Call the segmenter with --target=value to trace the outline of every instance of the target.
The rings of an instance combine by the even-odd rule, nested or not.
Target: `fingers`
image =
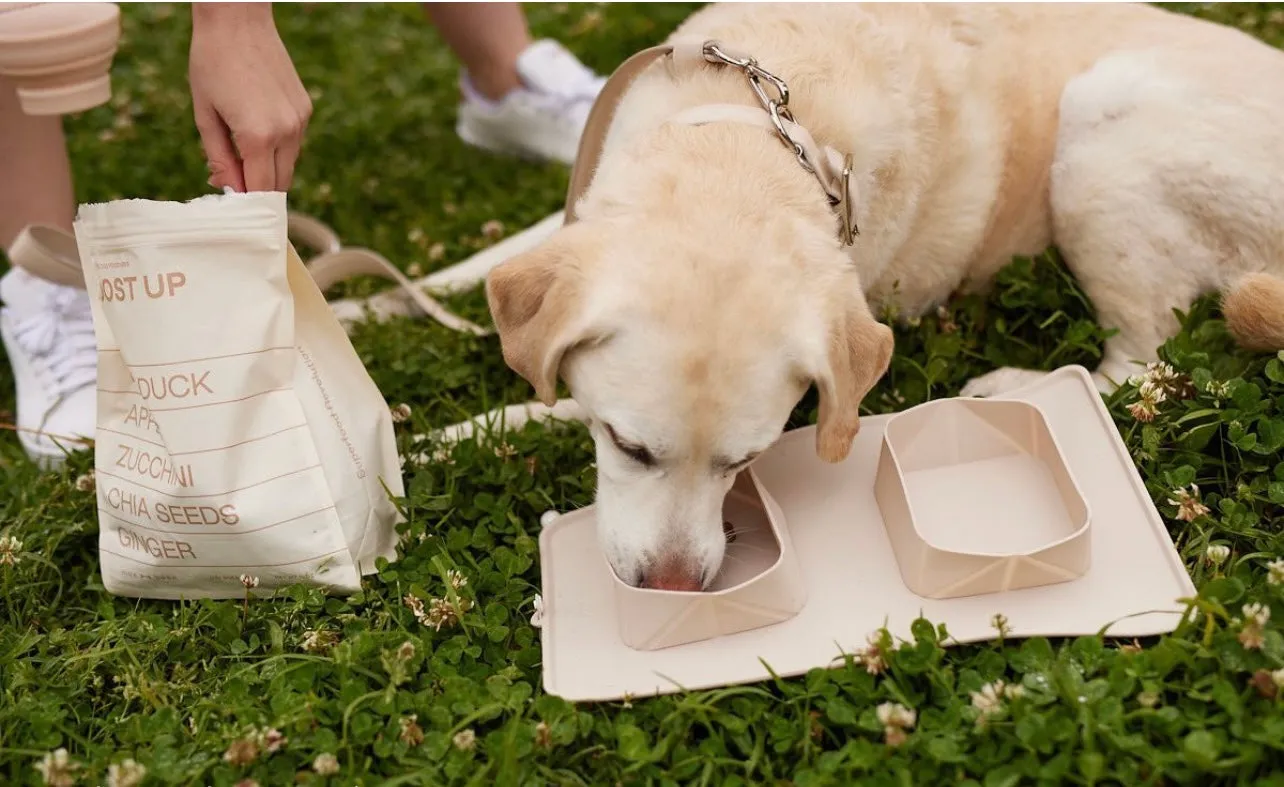
[[[210,172],[209,185],[220,190],[228,186],[237,192],[245,191],[245,185],[240,160],[233,142],[231,132],[218,115],[208,104],[198,100],[194,100],[195,120]]]
[[[246,191],[276,191],[275,134],[266,130],[252,130],[235,134],[235,140],[243,162]]]
[[[275,153],[275,173],[278,191],[287,191],[291,186],[295,163],[299,153],[299,147],[297,142],[277,149]]]
[[[294,129],[285,135],[275,150],[275,159],[277,188],[282,191],[286,191],[290,188],[296,163],[299,157],[303,140],[311,113],[311,101],[306,92],[300,91],[302,95],[301,105],[297,98],[294,102],[297,115],[294,121]]]
[[[293,114],[279,118],[272,123],[242,131],[234,130],[233,135],[243,168],[245,189],[249,191],[287,191],[291,184],[295,165],[300,151],[305,121],[297,115]]]
[[[300,153],[304,133],[312,112],[311,99],[296,78],[292,87],[276,89],[274,85],[241,92],[232,98],[220,91],[227,86],[216,83],[213,96],[196,86],[204,83],[193,78],[193,103],[196,122],[211,174],[209,185],[218,189],[229,187],[238,192],[288,191],[292,182],[295,165]]]
[[[278,153],[278,177],[283,184],[282,189],[288,189],[291,184],[295,166],[301,151],[302,145],[312,113],[312,107],[311,98],[301,84],[297,84],[297,89],[293,102],[297,117],[297,130]]]

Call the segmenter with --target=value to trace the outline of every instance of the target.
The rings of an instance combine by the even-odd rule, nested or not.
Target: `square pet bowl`
[[[738,475],[723,504],[724,529],[729,538],[721,571],[707,590],[690,592],[635,588],[620,580],[607,563],[607,572],[612,579],[621,640],[635,650],[656,650],[768,626],[792,618],[803,608],[807,597],[806,586],[780,509],[750,468]]]
[[[875,495],[904,583],[915,595],[935,599],[962,597],[1048,585],[1076,579],[1086,574],[1091,561],[1090,510],[1039,407],[1023,401],[955,398],[928,402],[889,418],[877,467]]]

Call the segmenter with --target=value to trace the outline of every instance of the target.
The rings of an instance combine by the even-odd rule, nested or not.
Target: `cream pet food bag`
[[[75,229],[99,347],[99,391],[95,454],[102,576],[107,590],[117,595],[159,599],[240,597],[253,585],[259,593],[301,581],[341,593],[358,590],[361,576],[374,572],[377,557],[394,559],[399,512],[390,497],[404,494],[389,410],[312,277],[288,240],[284,193],[218,194],[186,203],[131,200],[81,206]]]

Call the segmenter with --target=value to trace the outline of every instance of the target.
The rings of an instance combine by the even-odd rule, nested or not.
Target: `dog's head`
[[[532,384],[540,401],[555,402],[559,375],[590,417],[598,464],[597,514],[601,544],[620,580],[638,587],[702,590],[718,572],[725,554],[722,503],[737,474],[781,436],[790,413],[813,383],[820,393],[816,453],[830,463],[846,458],[859,427],[858,408],[865,394],[887,369],[893,344],[891,330],[873,319],[854,273],[830,237],[810,239],[781,227],[736,240],[734,227],[721,237],[692,241],[678,229],[602,222],[569,224],[540,246],[497,267],[487,279],[487,295],[507,364]]]

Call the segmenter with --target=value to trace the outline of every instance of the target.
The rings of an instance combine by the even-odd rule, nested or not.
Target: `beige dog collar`
[[[788,106],[789,91],[785,82],[760,66],[754,58],[730,51],[714,40],[676,39],[671,43],[642,50],[625,61],[610,77],[592,108],[581,139],[570,181],[565,208],[565,223],[576,221],[575,206],[591,182],[597,168],[608,128],[624,91],[638,74],[657,60],[669,56],[678,68],[711,64],[736,68],[744,73],[763,111],[742,105],[726,104],[702,105],[678,112],[669,122],[697,125],[719,122],[736,122],[760,127],[774,132],[794,154],[803,168],[814,175],[840,219],[840,239],[844,245],[851,245],[859,232],[854,219],[855,186],[852,180],[850,158],[827,146],[819,146],[806,129],[795,121]]]

